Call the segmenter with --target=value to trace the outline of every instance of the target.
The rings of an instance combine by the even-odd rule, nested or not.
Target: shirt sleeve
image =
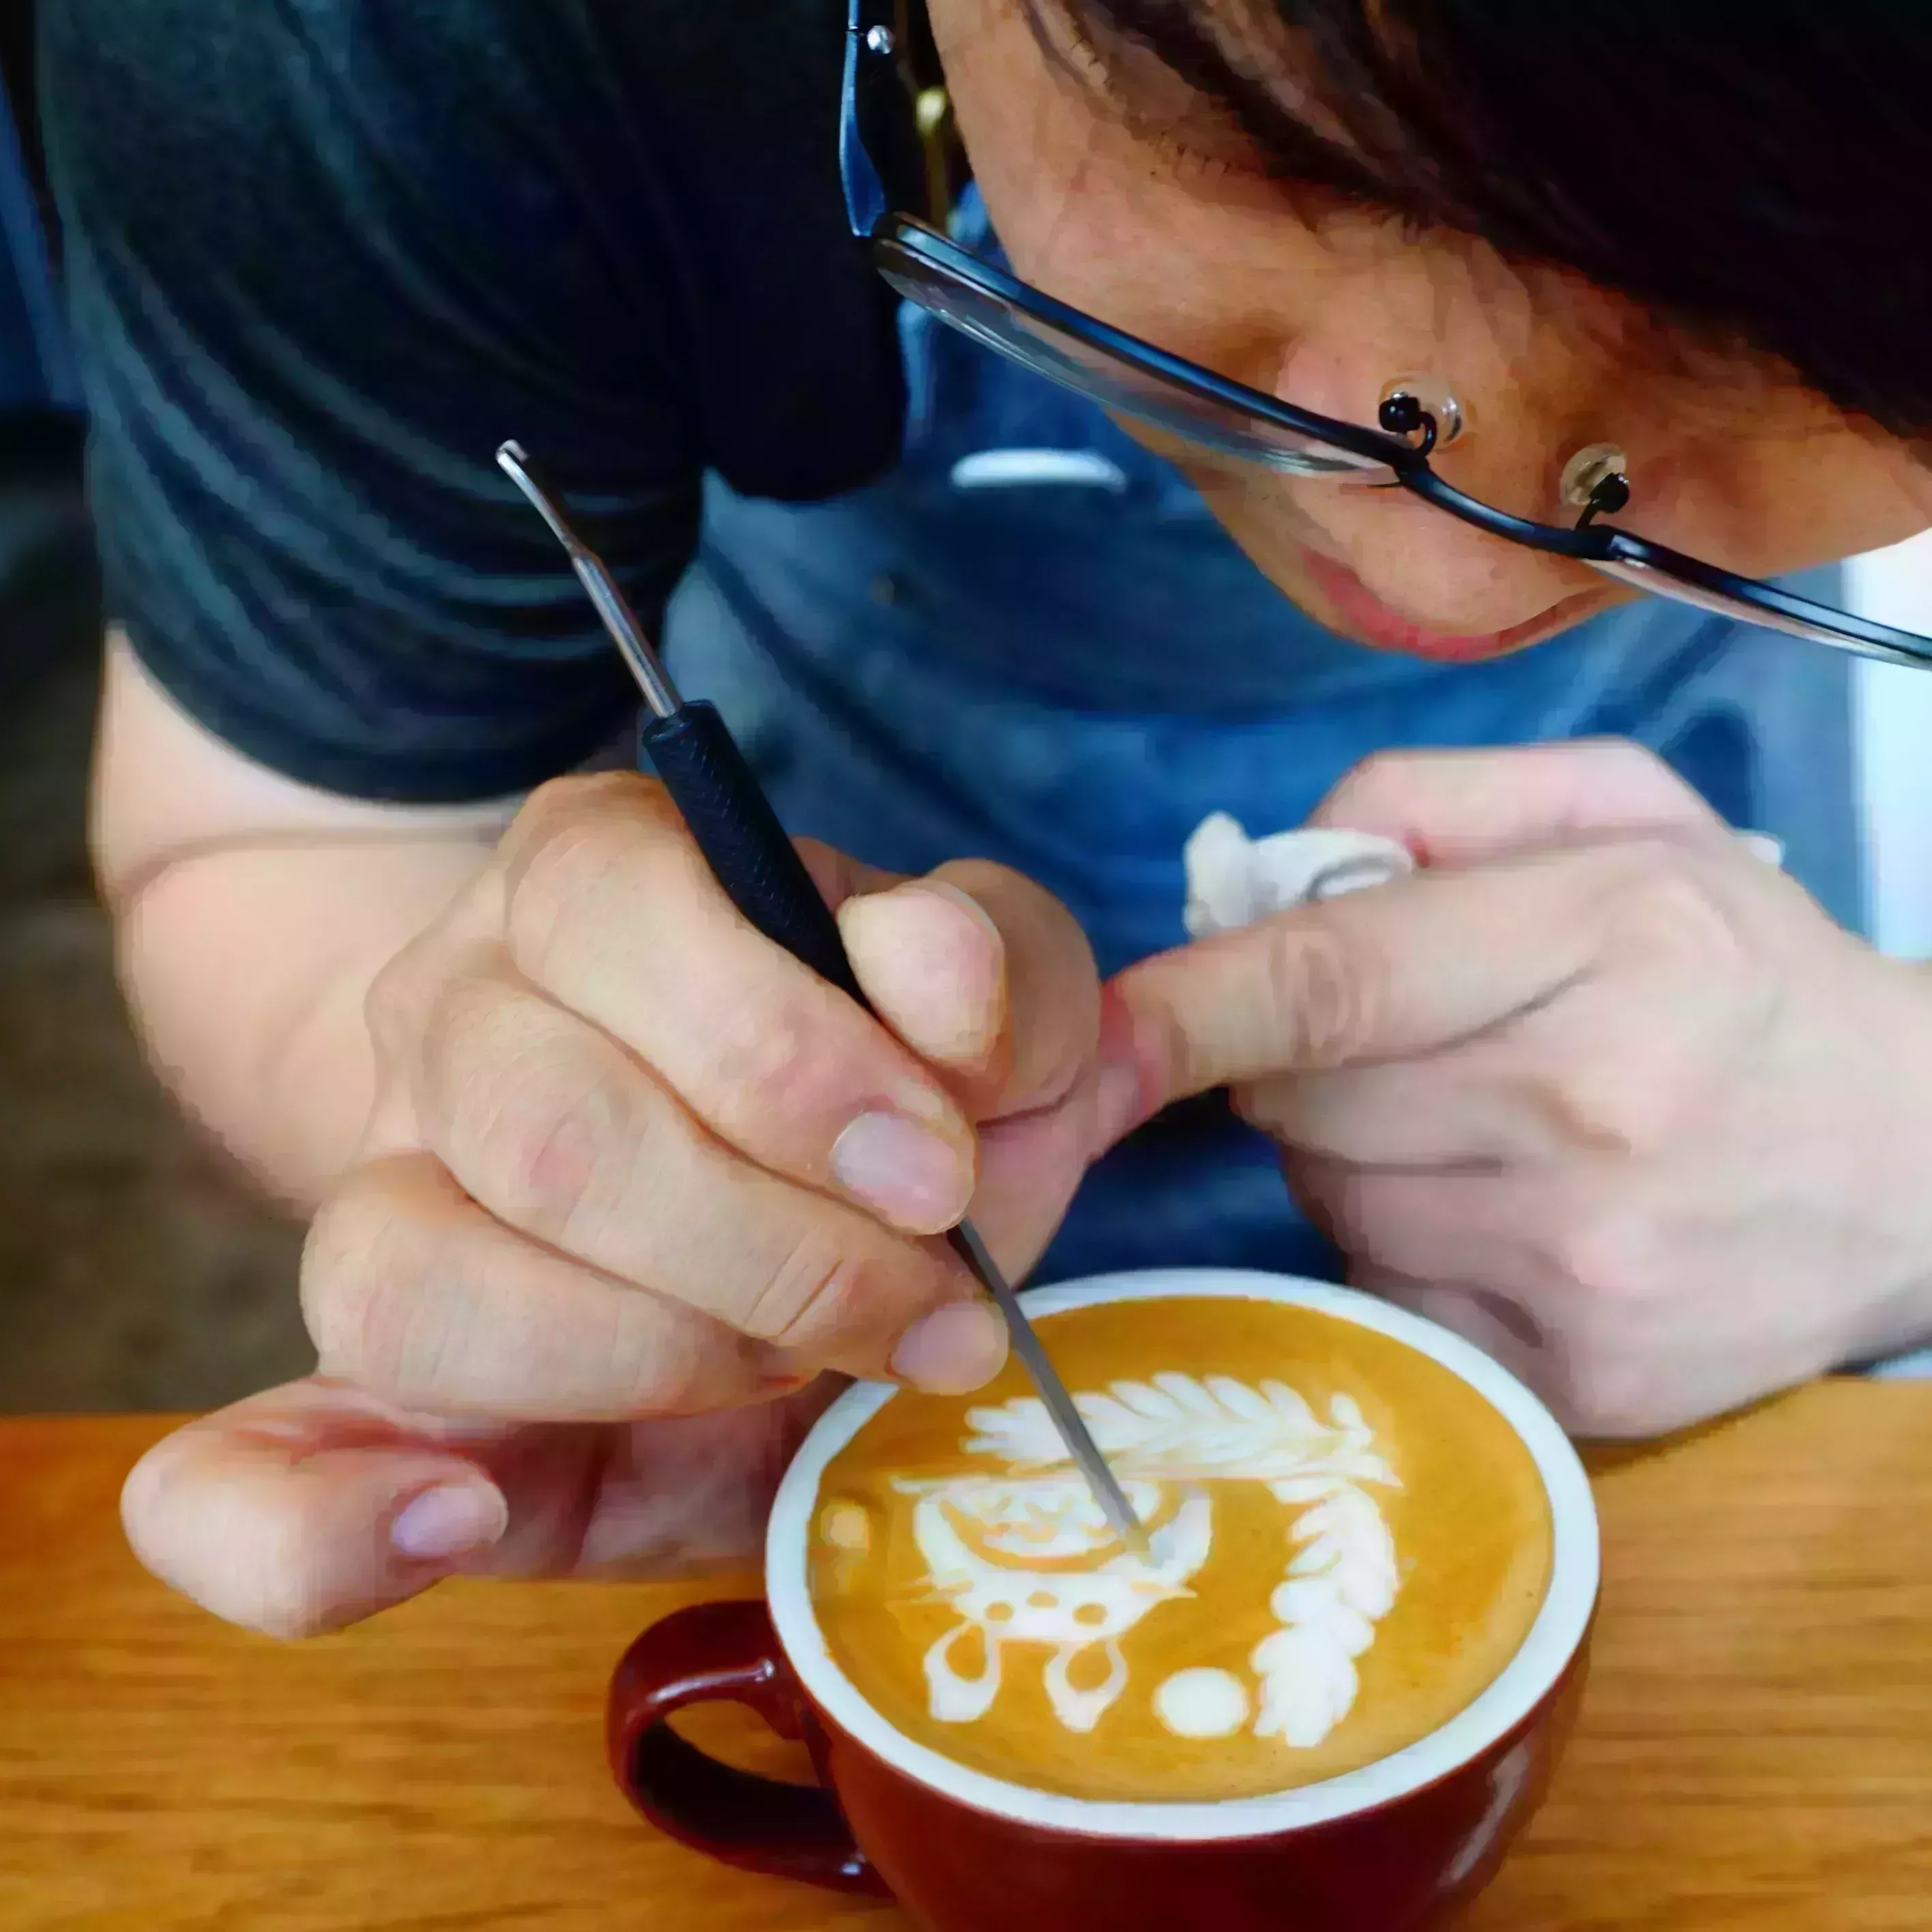
[[[433,803],[503,796],[574,766],[605,743],[632,706],[627,682],[554,540],[494,466],[496,445],[514,436],[557,478],[648,622],[654,622],[694,547],[702,465],[684,374],[692,320],[679,302],[662,214],[671,197],[578,28],[580,8],[462,0],[422,7],[352,0],[67,0],[43,11],[43,114],[91,425],[90,478],[109,610],[153,676],[196,720],[250,758],[306,783],[356,797]]]

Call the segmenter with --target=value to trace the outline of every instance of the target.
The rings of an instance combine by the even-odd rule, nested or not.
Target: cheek
[[[1718,433],[1664,458],[1656,478],[1639,477],[1642,494],[1621,521],[1746,575],[1765,576],[1786,573],[1902,541],[1932,524],[1932,483],[1899,446],[1859,435],[1841,425],[1822,428],[1796,426],[1789,435],[1727,438]]]
[[[1007,220],[988,194],[989,212],[1018,274],[1049,293],[1159,347],[1263,391],[1274,391],[1311,287],[1321,278],[1317,247],[1308,236],[1279,220],[1266,226],[1200,202],[1156,180],[1136,189],[1131,178],[1086,181],[1053,204],[1039,196]]]

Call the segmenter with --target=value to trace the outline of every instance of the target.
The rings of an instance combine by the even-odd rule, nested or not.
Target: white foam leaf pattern
[[[1375,1500],[1339,1474],[1326,1479],[1326,1493],[1313,1498],[1310,1482],[1278,1483],[1271,1486],[1276,1496],[1310,1504],[1294,1521],[1290,1538],[1298,1547],[1285,1581],[1272,1593],[1269,1606],[1281,1628],[1260,1642],[1250,1659],[1263,1686],[1256,1734],[1280,1736],[1288,1744],[1306,1748],[1320,1742],[1352,1706],[1359,1683],[1353,1660],[1372,1643],[1374,1624],[1392,1607],[1400,1582],[1394,1544]]]
[[[1213,1418],[1223,1414],[1223,1404],[1201,1382],[1190,1376],[1174,1372],[1165,1372],[1154,1377],[1155,1385],[1178,1409]]]
[[[1264,1397],[1233,1378],[1227,1376],[1208,1376],[1203,1385],[1224,1408],[1251,1422],[1264,1420],[1270,1412]]]
[[[1338,1648],[1316,1627],[1297,1626],[1280,1630],[1262,1640],[1250,1659],[1262,1681],[1261,1708],[1253,1727],[1259,1736],[1279,1736],[1290,1746],[1308,1749],[1320,1744],[1352,1706],[1359,1684],[1352,1656]]]
[[[1158,1422],[1173,1422],[1180,1412],[1172,1396],[1142,1382],[1121,1380],[1110,1385],[1114,1399],[1140,1416]]]
[[[1392,1608],[1400,1582],[1394,1544],[1378,1505],[1363,1485],[1400,1488],[1396,1474],[1378,1452],[1358,1402],[1344,1393],[1330,1396],[1325,1421],[1299,1393],[1275,1380],[1250,1387],[1232,1378],[1162,1372],[1147,1382],[1125,1379],[1074,1398],[1100,1448],[1123,1479],[1164,1483],[1234,1478],[1264,1482],[1277,1501],[1299,1510],[1288,1533],[1294,1551],[1269,1604],[1279,1628],[1260,1641],[1250,1657],[1262,1691],[1253,1731],[1301,1748],[1318,1744],[1352,1707],[1359,1686],[1354,1660],[1372,1643],[1375,1624]],[[1064,1467],[1070,1460],[1048,1412],[1036,1398],[969,1411],[968,1453],[1000,1457],[1016,1470]],[[1118,1692],[1112,1672],[1095,1695],[1102,1706]]]
[[[1289,1480],[1334,1475],[1397,1486],[1393,1473],[1376,1454],[1358,1406],[1345,1394],[1331,1397],[1325,1424],[1300,1396],[1276,1382],[1264,1382],[1255,1390],[1224,1376],[1201,1379],[1168,1372],[1146,1382],[1125,1379],[1074,1398],[1101,1451],[1124,1473],[1166,1479],[1212,1477],[1238,1465],[1250,1479]],[[997,1456],[1019,1468],[1047,1468],[1067,1462],[1066,1450],[1043,1404],[1030,1396],[968,1412],[968,1453]]]
[[[1312,1431],[1319,1427],[1311,1407],[1298,1393],[1276,1382],[1268,1381],[1259,1384],[1261,1394],[1278,1414],[1292,1420],[1300,1428]],[[1360,1421],[1359,1412],[1349,1398],[1338,1396],[1334,1400],[1347,1402],[1348,1408],[1354,1412],[1357,1423]]]

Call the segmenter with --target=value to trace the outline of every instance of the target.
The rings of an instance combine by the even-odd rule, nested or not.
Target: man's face
[[[1619,524],[1745,575],[1774,575],[1898,541],[1932,523],[1932,482],[1898,441],[1847,418],[1778,371],[1692,348],[1627,302],[1558,269],[1515,269],[1477,242],[1407,232],[1398,218],[1282,190],[1223,134],[1203,132],[1200,110],[1148,62],[1127,79],[1140,112],[1116,113],[1102,90],[1048,57],[1016,0],[932,0],[932,15],[962,131],[992,220],[1018,274],[1061,300],[1224,375],[1332,416],[1369,424],[1391,382],[1426,380],[1450,388],[1468,412],[1469,430],[1436,460],[1445,478],[1486,503],[1550,522],[1573,522],[1558,493],[1564,462],[1586,444],[1611,442],[1628,452],[1634,496]],[[1538,640],[1630,594],[1580,566],[1487,537],[1398,490],[1276,473],[1209,458],[1128,424],[1184,469],[1242,548],[1290,598],[1330,628],[1371,646],[1454,659],[1490,656]]]

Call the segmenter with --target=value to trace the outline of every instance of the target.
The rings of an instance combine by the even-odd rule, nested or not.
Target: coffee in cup
[[[1040,1337],[1141,1518],[1150,1546],[1145,1559],[1122,1546],[1015,1364],[974,1399],[899,1395],[870,1417],[830,1462],[820,1482],[810,1547],[811,1600],[830,1657],[871,1707],[905,1737],[986,1775],[1077,1798],[1156,1802],[1244,1798],[1312,1784],[1384,1759],[1439,1728],[1491,1683],[1520,1647],[1547,1591],[1552,1542],[1550,1508],[1534,1460],[1501,1414],[1465,1380],[1390,1336],[1315,1308],[1263,1299],[1180,1297],[1066,1309],[1040,1318]]]

